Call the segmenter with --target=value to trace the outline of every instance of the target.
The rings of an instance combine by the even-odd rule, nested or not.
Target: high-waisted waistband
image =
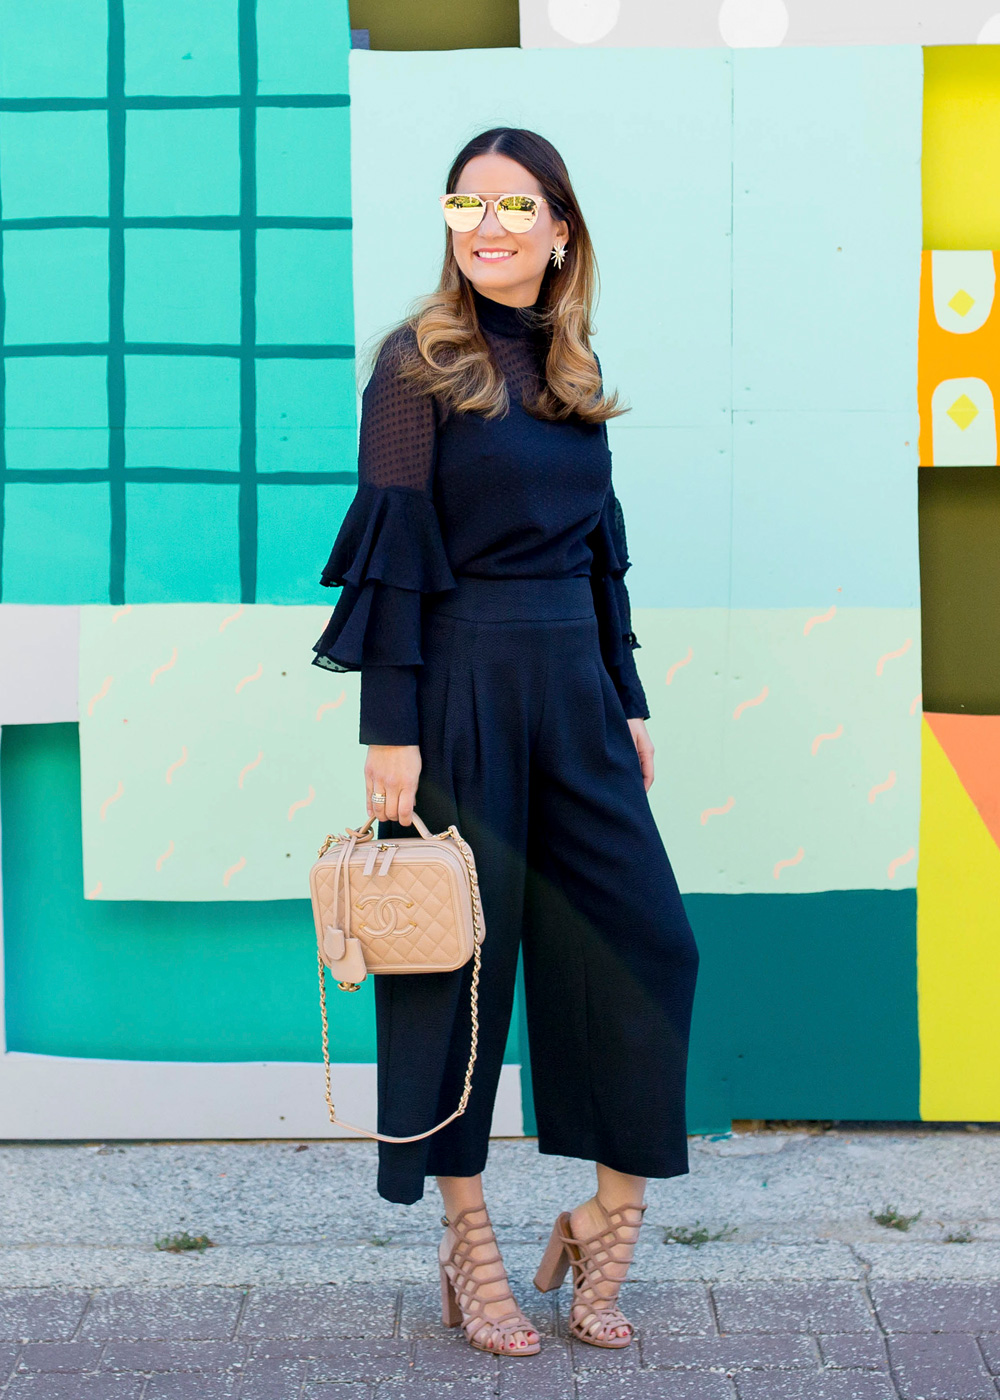
[[[471,576],[457,576],[457,587],[429,602],[429,613],[474,621],[506,621],[575,620],[594,617],[594,602],[589,578],[584,576],[557,578],[491,578]]]

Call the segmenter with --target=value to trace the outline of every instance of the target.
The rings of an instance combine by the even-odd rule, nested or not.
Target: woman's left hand
[[[654,779],[654,765],[653,761],[654,747],[645,725],[645,721],[641,718],[632,718],[627,720],[639,759],[645,790],[648,791]]]

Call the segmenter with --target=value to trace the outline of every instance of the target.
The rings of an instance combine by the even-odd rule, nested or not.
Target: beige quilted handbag
[[[361,827],[326,839],[310,872],[310,887],[317,939],[322,1036],[327,1103],[330,1122],[380,1141],[406,1143],[430,1136],[464,1113],[469,1099],[478,1038],[478,988],[484,925],[473,852],[454,824],[434,836],[415,811],[412,819],[419,836],[379,841],[372,831],[374,815]],[[457,1110],[435,1127],[410,1137],[391,1137],[338,1120],[332,1098],[325,970],[329,967],[342,991],[356,992],[368,974],[406,974],[453,971],[465,965],[474,958],[471,987],[471,1045],[463,1090]]]

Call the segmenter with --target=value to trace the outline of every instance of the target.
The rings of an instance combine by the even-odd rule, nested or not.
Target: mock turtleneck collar
[[[487,332],[504,336],[527,339],[538,334],[538,325],[533,325],[530,313],[533,308],[518,308],[501,303],[483,295],[473,286],[472,293],[480,325]],[[529,313],[523,316],[522,311]]]

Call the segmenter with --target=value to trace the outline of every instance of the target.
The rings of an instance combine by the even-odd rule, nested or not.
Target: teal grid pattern
[[[179,0],[173,5],[132,0],[40,0],[32,6],[0,0],[4,47],[0,62],[0,601],[34,603],[223,601],[288,603],[318,601],[319,567],[356,484],[346,0]]]

